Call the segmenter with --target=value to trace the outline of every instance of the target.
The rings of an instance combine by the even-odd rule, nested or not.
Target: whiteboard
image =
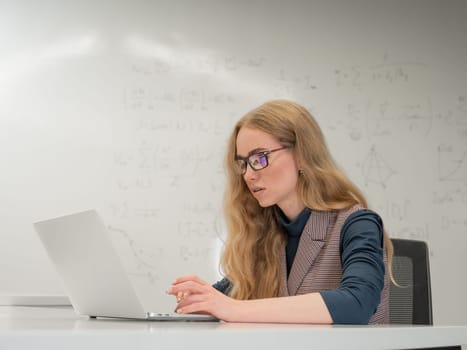
[[[466,283],[464,252],[467,245],[467,49],[467,2],[458,0],[360,1],[88,1],[72,2],[52,1],[0,1],[0,143],[1,169],[0,292],[1,296],[34,295],[63,295],[63,289],[31,225],[36,221],[92,208],[98,209],[133,281],[145,304],[151,306],[160,284],[167,285],[178,275],[194,273],[213,283],[220,275],[218,262],[226,232],[221,213],[224,178],[222,161],[228,136],[235,121],[253,107],[273,98],[288,98],[305,105],[321,124],[334,158],[365,193],[372,208],[380,213],[391,236],[426,240],[430,245],[434,318],[436,323],[463,323],[467,321]]]

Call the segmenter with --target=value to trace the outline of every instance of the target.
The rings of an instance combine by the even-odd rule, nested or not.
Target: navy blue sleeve
[[[213,284],[212,286],[219,291],[224,294],[229,295],[231,288],[231,283],[227,278],[223,278],[223,279]]]
[[[367,324],[379,305],[381,292],[384,286],[384,277],[385,271],[383,245],[383,224],[379,215],[369,210],[360,210],[350,215],[345,222],[341,232],[341,255],[343,274],[340,285],[337,289],[320,292],[335,324]]]

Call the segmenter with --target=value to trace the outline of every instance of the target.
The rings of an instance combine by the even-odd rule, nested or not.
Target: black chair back
[[[414,240],[402,239],[397,239],[393,238],[394,254],[392,268],[394,277],[399,286],[391,284],[390,291],[390,322],[396,324],[410,324],[433,325],[432,312],[431,287],[429,261],[429,252],[426,242]]]

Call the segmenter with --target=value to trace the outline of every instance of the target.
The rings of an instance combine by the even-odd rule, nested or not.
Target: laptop
[[[153,295],[159,299],[157,310],[145,310],[132,284],[114,247],[109,234],[101,218],[95,210],[86,211],[34,223],[34,227],[38,234],[54,266],[64,282],[64,286],[73,307],[78,314],[91,317],[120,318],[160,321],[218,321],[214,316],[202,314],[178,314],[174,312],[174,303],[168,302],[174,298],[166,295],[165,290],[167,286],[160,286],[160,295]]]

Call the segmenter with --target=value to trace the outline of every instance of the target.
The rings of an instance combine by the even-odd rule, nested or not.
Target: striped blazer
[[[287,280],[286,256],[284,251],[282,258],[282,271],[283,275],[282,296],[289,296],[334,289],[339,287],[342,276],[342,268],[340,250],[340,242],[341,230],[346,219],[355,211],[363,209],[359,204],[347,209],[332,211],[313,211],[305,226],[301,236],[294,261]],[[381,295],[381,300],[376,312],[370,319],[369,324],[382,323],[389,323],[389,278],[386,272],[384,286]],[[387,269],[387,258],[385,252],[384,261]]]

